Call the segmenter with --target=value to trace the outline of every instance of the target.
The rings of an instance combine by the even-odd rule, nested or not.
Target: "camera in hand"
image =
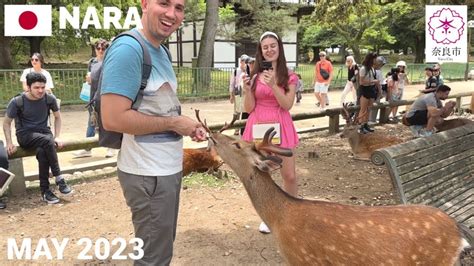
[[[264,70],[268,70],[273,69],[272,64],[270,61],[262,61],[262,71]]]

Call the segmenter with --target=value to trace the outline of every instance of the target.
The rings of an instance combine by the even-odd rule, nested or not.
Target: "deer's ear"
[[[256,167],[261,171],[269,173],[275,170],[277,170],[281,168],[282,159],[276,156],[269,156],[265,158],[266,159],[256,161]]]

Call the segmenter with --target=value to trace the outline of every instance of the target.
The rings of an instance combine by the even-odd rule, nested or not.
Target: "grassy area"
[[[183,178],[183,187],[195,188],[206,187],[220,187],[222,186],[229,181],[232,177],[228,177],[227,173],[221,178],[217,178],[216,176],[204,173],[191,173],[191,174]]]

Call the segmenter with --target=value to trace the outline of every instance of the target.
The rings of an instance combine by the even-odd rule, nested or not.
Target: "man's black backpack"
[[[101,120],[100,103],[101,105],[101,88],[102,82],[103,66],[101,66],[99,72],[100,72],[98,88],[89,104],[92,108],[92,114],[93,122],[98,129],[99,137],[99,146],[117,149],[121,148],[123,133],[104,130]],[[140,89],[132,104],[132,109],[137,110],[143,98],[143,90],[146,88],[148,79],[150,76],[152,65],[150,54],[138,31],[131,30],[131,31],[124,32],[115,37],[114,41],[123,36],[129,36],[135,39],[140,45],[143,51],[142,75],[141,80]],[[161,46],[168,55],[169,60],[171,61],[171,57],[167,48],[162,44]],[[107,50],[104,59],[104,61],[107,55]]]

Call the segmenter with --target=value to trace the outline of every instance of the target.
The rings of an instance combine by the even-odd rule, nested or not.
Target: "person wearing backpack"
[[[328,89],[330,85],[331,81],[333,77],[333,68],[332,63],[326,58],[326,54],[323,50],[319,54],[320,60],[316,63],[315,68],[314,75],[314,79],[313,83],[315,96],[317,100],[316,106],[319,104],[320,111],[324,111],[327,104],[327,99]]]
[[[63,194],[70,194],[72,190],[61,174],[57,155],[56,148],[62,148],[62,141],[59,139],[61,127],[61,117],[56,98],[51,94],[46,93],[46,78],[42,73],[32,72],[26,75],[27,91],[20,95],[13,98],[8,104],[3,124],[3,128],[6,142],[7,152],[11,156],[16,150],[16,146],[12,143],[11,128],[11,121],[15,120],[16,135],[19,145],[25,149],[35,149],[37,153],[36,155],[39,165],[39,177],[42,200],[50,204],[54,204],[60,201],[58,197],[50,190],[49,175],[50,168],[59,190]],[[49,112],[52,111],[54,116],[54,136],[48,124]]]
[[[90,99],[93,99],[97,90],[99,81],[100,72],[102,68],[101,66],[105,55],[106,50],[110,44],[106,40],[100,39],[95,43],[95,47],[96,57],[92,58],[89,62],[88,67],[88,74],[86,77],[86,82],[89,83],[91,88],[90,93]],[[92,109],[90,105],[88,107],[89,116],[86,133],[86,137],[94,137],[96,132],[96,127],[92,120]],[[74,158],[78,158],[91,157],[92,155],[91,148],[87,149],[81,150],[73,153]],[[108,148],[105,157],[110,158],[115,156],[115,150],[111,148]]]
[[[144,52],[140,43],[134,37],[126,36],[114,39],[105,56],[100,89],[100,108],[101,122],[105,130],[123,133],[120,149],[117,160],[118,176],[126,202],[132,213],[132,220],[136,237],[144,241],[143,249],[144,255],[141,259],[135,261],[135,265],[170,265],[173,253],[173,244],[175,240],[182,175],[183,147],[183,136],[189,136],[196,141],[206,140],[205,132],[202,125],[189,117],[181,115],[181,107],[177,95],[178,83],[166,47],[162,46],[163,41],[179,28],[184,18],[185,0],[168,0],[164,4],[160,1],[141,1],[143,29],[131,29],[139,34],[138,38],[144,43],[152,62],[150,77],[145,81],[147,85],[144,90],[140,90],[143,70]],[[139,93],[143,95],[141,101],[136,111],[132,106]]]

